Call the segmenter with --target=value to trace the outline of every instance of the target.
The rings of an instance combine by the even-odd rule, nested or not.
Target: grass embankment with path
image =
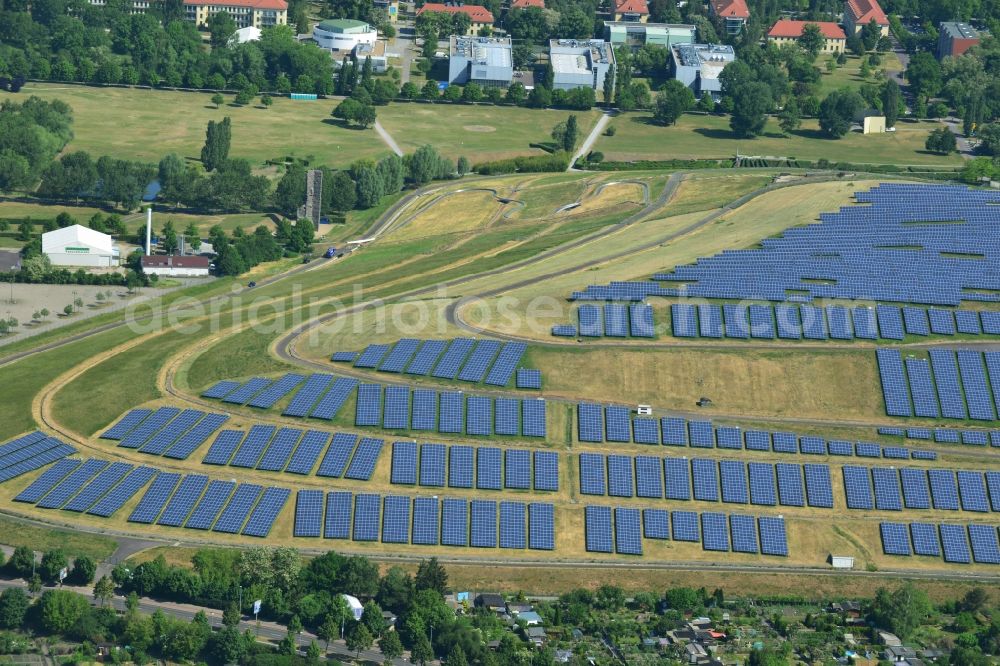
[[[654,273],[729,249],[750,247],[790,227],[815,222],[819,214],[851,203],[855,191],[870,189],[877,181],[864,180],[838,181],[794,185],[763,194],[693,230],[683,233],[733,199],[751,192],[766,184],[759,175],[738,174],[736,183],[719,184],[719,172],[707,172],[699,178],[688,176],[665,207],[649,219],[616,232],[613,236],[569,251],[544,264],[517,270],[505,276],[510,283],[528,281],[543,275],[557,274],[470,305],[458,312],[467,323],[493,332],[553,342],[550,330],[553,324],[574,323],[575,307],[568,299],[571,293],[592,284],[605,284],[619,280],[647,280]],[[549,307],[535,309],[533,318],[500,318],[497,309],[502,300],[518,302],[521,313],[532,303],[548,298]],[[465,294],[489,292],[495,285],[491,280],[479,280],[466,285]],[[607,261],[594,258],[613,253],[626,255]]]
[[[557,269],[565,259],[560,253],[526,267],[486,278],[472,279],[481,272],[537,256],[547,248],[613,224],[637,209],[623,204],[638,194],[631,185],[599,188],[614,176],[568,175],[476,180],[527,203],[507,222],[493,214],[470,220],[453,220],[428,196],[416,202],[408,222],[398,228],[415,235],[407,241],[388,237],[345,259],[321,264],[291,280],[262,286],[245,295],[247,300],[222,302],[216,327],[195,307],[176,313],[182,323],[199,325],[194,332],[169,331],[139,337],[112,332],[95,335],[85,358],[65,354],[73,345],[0,367],[0,380],[19,367],[44,371],[36,380],[34,413],[69,434],[85,454],[156,465],[168,471],[206,472],[201,462],[207,443],[187,461],[172,461],[114,447],[93,435],[138,403],[221,408],[221,404],[197,398],[199,390],[216,379],[282,371],[287,366],[274,358],[272,343],[292,325],[295,314],[312,317],[334,313],[334,298],[349,305],[376,296],[393,303],[404,292],[465,276],[470,279],[443,296],[432,291],[422,296],[432,313],[440,314],[453,296],[479,293],[479,287],[509,284]],[[789,400],[805,388],[789,385],[783,373],[798,372],[798,381],[827,381],[842,388],[854,380],[871,389],[876,379],[856,372],[854,351],[840,352],[846,360],[834,375],[814,353],[758,352],[734,354],[719,349],[695,350],[707,362],[638,351],[625,354],[595,350],[546,350],[531,349],[529,360],[542,369],[553,396],[577,400],[603,383],[611,401],[630,402],[649,392],[653,405],[662,410],[686,379],[715,366],[711,382],[745,375],[744,391],[758,397],[728,396],[720,400]],[[583,577],[570,561],[561,569],[560,560],[597,560],[584,550],[581,503],[682,508],[675,503],[648,500],[581,497],[576,490],[578,450],[644,454],[652,450],[638,445],[589,446],[574,441],[571,406],[550,400],[550,433],[545,442],[508,441],[519,446],[556,448],[562,452],[560,493],[516,493],[525,499],[554,502],[560,549],[549,558],[532,551],[490,551],[296,539],[291,535],[294,502],[287,504],[268,540],[315,551],[329,548],[378,556],[424,557],[432,553],[490,563],[493,585],[511,588],[530,583],[535,591],[638,578],[630,568],[589,570]],[[784,507],[792,553],[788,561],[734,554],[725,561],[733,566],[822,566],[828,552],[854,554],[863,565],[884,569],[904,566],[928,573],[943,569],[940,560],[915,557],[904,563],[880,554],[877,524],[886,514]],[[686,251],[701,255],[717,247],[744,246],[805,219],[811,205],[827,209],[861,184],[837,184],[786,189],[783,207],[765,200],[743,217],[723,216],[685,249],[686,236],[658,250],[660,264],[651,269],[636,264],[595,261],[601,278],[620,279],[659,269]],[[678,204],[708,208],[669,218],[663,209],[605,239],[565,252],[586,259],[641,245],[655,231],[667,234],[703,217],[714,206],[713,188],[735,194],[759,184],[751,179],[736,185],[692,181],[679,191]],[[416,304],[410,304],[382,330],[372,312],[342,317],[343,330],[298,340],[298,347],[321,358],[337,347],[360,348],[372,340],[398,338],[401,325],[416,322]],[[384,452],[369,483],[210,467],[210,476],[300,488],[340,488],[354,491],[415,494],[389,483],[390,456]],[[29,475],[0,486],[0,505],[10,510],[92,530],[135,532],[125,519],[139,498],[134,498],[112,520],[42,511],[8,501],[36,475]],[[675,562],[703,568],[719,560],[696,544],[645,542],[645,559],[610,556],[616,563]],[[151,537],[187,542],[202,540],[235,545],[248,542],[245,538],[153,526],[142,531]],[[303,426],[303,421],[280,417],[280,408],[269,412],[234,407],[228,427],[245,428],[256,422]],[[749,584],[755,589],[770,589],[801,580],[795,572],[761,575]],[[150,367],[128,395],[113,385],[123,373],[132,379],[145,359]],[[568,193],[571,201],[595,202],[578,215],[555,213]],[[553,568],[494,567],[493,561],[548,560]],[[642,572],[643,580],[687,580],[687,571]],[[506,499],[512,494],[448,489],[448,496]],[[247,327],[246,307],[252,297],[261,307],[261,328]],[[834,402],[824,407],[843,420],[857,405]],[[361,432],[351,426],[349,404],[343,417],[326,428]],[[651,199],[662,190],[663,174],[649,175]],[[563,298],[566,285],[556,278],[543,291]],[[718,503],[691,502],[682,506],[694,510],[721,510]],[[460,565],[462,581],[476,582],[474,566]],[[954,520],[947,512],[921,512],[926,520]],[[452,337],[462,332],[446,322],[436,336]],[[502,438],[487,440],[465,437],[465,443],[504,445]],[[833,474],[834,496],[842,504],[843,490],[837,473]],[[745,573],[716,570],[711,576],[731,580]],[[810,409],[821,410],[828,393],[820,391]],[[568,275],[576,289],[586,270]],[[983,464],[955,457],[955,466]],[[991,569],[974,566],[961,571],[990,573]],[[755,405],[738,403],[737,411],[751,412]],[[467,183],[444,185],[446,191],[462,189]],[[364,284],[367,293],[357,296],[353,285]],[[89,410],[73,400],[87,395]],[[789,460],[762,453],[758,460]],[[442,226],[440,237],[424,232]],[[598,204],[601,191],[611,209]],[[810,202],[807,188],[822,202]],[[849,391],[859,403],[867,396]],[[550,584],[539,584],[551,571]]]

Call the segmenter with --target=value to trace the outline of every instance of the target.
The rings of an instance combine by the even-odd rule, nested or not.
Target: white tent
[[[119,262],[119,254],[113,243],[111,236],[80,225],[74,225],[42,234],[42,252],[49,257],[52,264],[58,266],[102,267],[117,266]]]
[[[344,594],[342,595],[347,602],[350,610],[355,620],[360,621],[364,612],[364,608],[359,599],[350,595]]]
[[[237,30],[230,38],[229,43],[230,46],[254,41],[258,41],[261,39],[262,33],[260,29],[254,26],[248,26]]]

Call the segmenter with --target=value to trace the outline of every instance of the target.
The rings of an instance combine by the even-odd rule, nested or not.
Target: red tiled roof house
[[[812,24],[818,26],[825,41],[821,53],[840,53],[845,50],[846,42],[846,35],[843,29],[837,24],[830,22],[799,21],[783,19],[775,23],[767,34],[768,42],[774,42],[779,46],[789,43],[797,43],[801,37],[806,26]]]
[[[643,23],[648,22],[649,13],[647,0],[612,0],[613,8],[612,12],[614,21],[623,22],[639,22]]]
[[[478,5],[466,5],[435,3],[425,3],[417,12],[417,17],[424,13],[444,13],[452,15],[462,13],[468,15],[471,21],[471,25],[467,33],[469,35],[477,35],[483,27],[492,27],[494,20],[494,16],[489,10],[482,6]]]
[[[750,13],[745,0],[711,0],[710,7],[712,15],[716,17],[723,22],[725,28],[726,34],[733,35],[739,34],[742,30],[750,16]]]
[[[880,35],[886,38],[889,34],[889,22],[877,0],[846,0],[844,4],[843,21],[845,30],[848,35],[854,35],[860,33],[864,26],[874,20],[880,29]]]

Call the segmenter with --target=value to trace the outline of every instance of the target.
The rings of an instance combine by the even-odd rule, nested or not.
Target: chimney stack
[[[150,256],[151,250],[151,239],[152,217],[152,206],[149,206],[146,211],[146,237],[145,252],[146,256]]]

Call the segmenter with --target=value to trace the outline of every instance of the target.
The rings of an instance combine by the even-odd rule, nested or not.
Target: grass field
[[[730,158],[738,153],[742,155],[785,157],[812,160],[826,159],[832,162],[844,162],[911,165],[954,165],[962,163],[959,155],[939,156],[924,150],[924,143],[929,132],[938,125],[933,122],[900,122],[895,133],[865,136],[855,131],[838,140],[827,139],[820,134],[816,120],[806,120],[800,129],[787,136],[782,134],[776,120],[772,118],[760,137],[753,139],[737,139],[729,128],[729,116],[686,114],[672,127],[650,124],[650,115],[638,113],[622,114],[615,120],[616,132],[613,137],[601,136],[593,149],[603,151],[607,160],[657,160],[711,158]]]
[[[254,105],[239,107],[228,103],[216,110],[207,93],[198,93],[29,83],[20,93],[65,101],[74,109],[74,138],[67,150],[85,150],[96,156],[104,155],[155,162],[171,151],[191,160],[198,160],[208,120],[233,119],[232,156],[246,158],[259,165],[266,160],[292,156],[309,160],[311,164],[344,167],[361,158],[379,158],[391,152],[373,129],[347,129],[329,117],[336,100],[303,101],[275,98],[272,108],[265,109]],[[570,115],[564,111],[468,105],[400,103],[378,108],[378,120],[406,152],[428,143],[453,160],[462,155],[474,162],[544,152],[530,148],[529,143],[548,141],[550,128]],[[585,136],[599,115],[597,111],[577,112],[581,136]]]
[[[715,412],[765,417],[771,416],[824,419],[833,414],[845,419],[874,419],[883,415],[882,397],[874,357],[869,351],[828,352],[818,351],[707,350],[690,348],[652,351],[617,349],[613,352],[570,347],[535,349],[530,353],[531,366],[542,369],[547,391],[553,394],[606,402],[615,401],[626,385],[630,402],[662,405],[665,409],[691,411],[702,396],[712,398],[713,406],[704,410],[707,419]],[[593,382],[581,381],[586,375],[601,379]]]
[[[443,154],[453,159],[464,156],[474,163],[529,154],[544,154],[542,150],[530,148],[529,143],[549,141],[551,128],[568,117],[569,112],[556,110],[536,110],[513,107],[455,105],[449,104],[398,103],[378,108],[378,120],[405,152],[411,152],[421,145],[430,144]],[[599,116],[597,111],[577,112],[580,136],[585,137]]]
[[[0,517],[0,543],[13,547],[26,546],[37,552],[42,552],[54,549],[61,549],[70,557],[85,555],[99,562],[110,556],[117,549],[117,541],[108,537],[79,533],[67,530],[60,530],[35,525],[5,517]]]
[[[390,153],[373,130],[346,129],[332,122],[330,114],[336,102],[330,100],[310,102],[275,98],[272,108],[240,107],[225,104],[217,110],[210,100],[211,94],[168,91],[43,84],[28,84],[20,95],[36,95],[45,99],[61,99],[72,107],[74,114],[74,139],[67,149],[89,151],[92,156],[109,155],[120,158],[156,162],[165,154],[175,152],[189,160],[199,160],[208,121],[230,116],[233,124],[231,156],[248,159],[257,164],[287,156],[308,159],[314,165],[345,166],[360,158],[379,158]]]
[[[820,69],[821,75],[819,85],[818,96],[820,100],[834,90],[845,87],[852,88],[857,88],[866,83],[877,85],[881,85],[881,80],[873,75],[866,79],[860,76],[862,57],[848,54],[846,65],[839,66],[832,73],[827,71],[826,63],[834,57],[826,56],[818,58],[815,64]],[[903,68],[896,54],[890,53],[880,54],[883,63],[875,69],[880,69],[888,73],[900,72]]]
[[[703,211],[721,207],[741,196],[767,185],[774,179],[770,174],[734,174],[723,172],[711,171],[704,173],[695,173],[686,177],[679,186],[666,211],[671,216],[684,214],[696,211]]]

